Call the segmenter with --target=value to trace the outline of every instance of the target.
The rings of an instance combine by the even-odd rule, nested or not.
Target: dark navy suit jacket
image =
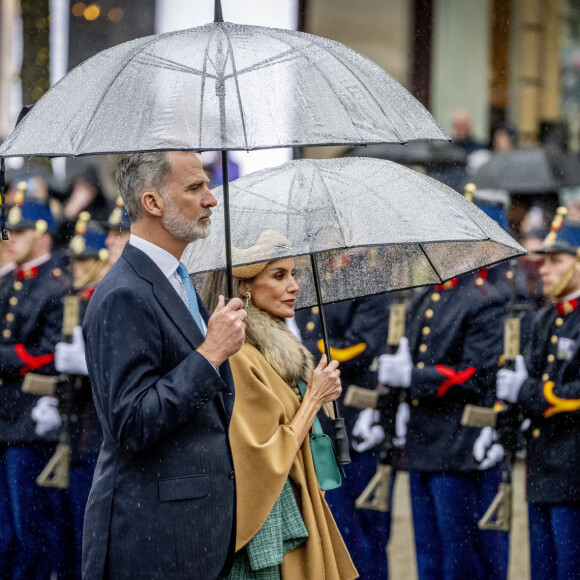
[[[83,546],[83,579],[88,580],[107,578],[172,579],[215,579],[232,555],[232,538],[235,534],[235,492],[233,466],[227,434],[234,400],[233,382],[227,361],[218,371],[195,350],[204,339],[187,307],[161,271],[144,252],[128,244],[119,260],[99,285],[88,306],[83,328],[87,360],[96,409],[103,429],[103,441],[86,510]],[[199,300],[203,318],[207,321],[209,315]]]

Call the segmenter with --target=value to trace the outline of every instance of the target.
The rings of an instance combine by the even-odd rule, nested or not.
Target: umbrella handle
[[[349,453],[349,442],[344,420],[340,415],[339,407],[336,400],[333,400],[333,406],[336,418],[333,421],[337,458],[339,465],[349,464],[351,461]],[[324,315],[318,268],[314,254],[310,254],[314,282],[318,305],[322,337],[328,364],[332,361],[331,356]]]
[[[6,188],[5,181],[5,162],[4,158],[0,158],[0,200],[1,210],[0,220],[1,238],[5,241],[9,239],[9,237],[6,228],[6,211],[5,192]]]

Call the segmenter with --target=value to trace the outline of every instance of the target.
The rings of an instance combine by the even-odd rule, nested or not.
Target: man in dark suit
[[[214,579],[227,573],[233,553],[235,534],[235,491],[233,466],[227,434],[233,403],[233,386],[227,358],[239,350],[245,338],[245,315],[241,300],[234,298],[225,306],[223,296],[211,318],[199,300],[183,265],[178,261],[187,244],[209,234],[211,207],[216,205],[198,156],[190,152],[125,154],[119,161],[117,181],[132,224],[131,238],[117,263],[97,288],[88,306],[83,329],[88,367],[96,407],[104,437],[87,506],[83,544],[83,577],[87,580],[107,578],[174,579]]]

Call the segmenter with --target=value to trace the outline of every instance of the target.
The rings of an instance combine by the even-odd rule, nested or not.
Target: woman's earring
[[[249,310],[249,302],[251,299],[251,294],[249,291],[245,293],[245,303],[244,308],[245,310]]]

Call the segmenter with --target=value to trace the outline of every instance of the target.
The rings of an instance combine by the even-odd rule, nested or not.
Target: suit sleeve
[[[135,295],[134,290],[127,288],[118,288],[104,297],[97,314],[85,322],[84,333],[89,374],[95,395],[105,413],[106,425],[116,442],[130,451],[141,451],[153,445],[189,420],[195,420],[195,413],[203,413],[203,405],[227,387],[214,368],[201,354],[194,350],[179,364],[167,374],[161,375],[163,344],[163,335],[159,323],[146,299]]]
[[[489,300],[478,308],[466,321],[465,334],[458,363],[450,365],[439,364],[433,365],[426,365],[422,369],[413,366],[410,391],[413,398],[449,398],[470,401],[486,399],[494,380],[502,345],[504,308],[500,300]],[[492,404],[491,400],[485,402]]]

